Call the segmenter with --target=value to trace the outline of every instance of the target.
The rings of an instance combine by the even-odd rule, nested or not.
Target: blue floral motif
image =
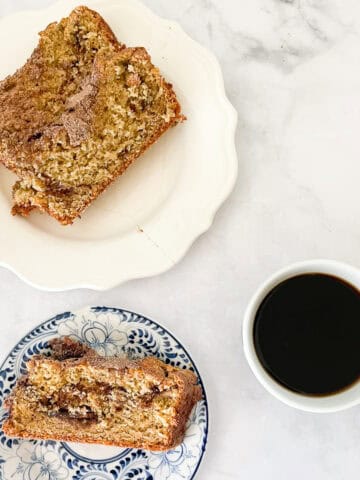
[[[181,480],[191,478],[191,474],[196,466],[199,457],[200,451],[202,433],[200,427],[195,424],[190,424],[188,427],[184,442],[175,449],[168,451],[156,453],[155,452],[149,453],[149,458],[148,462],[150,471],[153,475],[155,479],[170,480]]]
[[[116,316],[112,318],[108,315],[104,314],[97,315],[91,312],[79,318],[71,319],[59,326],[59,335],[69,335],[78,340],[87,344],[96,350],[100,355],[109,356],[117,355],[123,352],[123,348],[128,342],[128,337],[126,332],[121,329],[121,320]]]
[[[44,445],[32,443],[25,441],[20,444],[16,450],[16,456],[10,458],[4,465],[4,473],[6,478],[17,480],[64,480],[68,478],[68,470],[63,466],[58,454]]]
[[[0,430],[0,480],[7,480],[192,480],[195,475],[205,450],[208,424],[208,412],[205,393],[203,388],[204,396],[192,412],[184,442],[176,449],[166,452],[156,453],[133,449],[117,449],[87,445],[84,452],[84,446],[51,441],[25,441],[9,438]],[[155,355],[167,363],[182,368],[189,368],[198,373],[186,351],[170,333],[151,320],[131,312],[115,308],[101,307],[85,308],[77,313],[68,312],[58,315],[38,326],[21,340],[14,348],[0,368],[0,427],[7,417],[7,412],[3,405],[4,400],[9,394],[15,383],[18,376],[24,373],[26,362],[34,355],[47,352],[49,340],[60,335],[69,335],[76,339],[86,343],[103,356],[125,355],[135,358],[151,355]],[[199,376],[199,383],[204,387]]]
[[[89,464],[86,466],[82,466],[77,470],[71,480],[114,480],[114,476],[111,473],[107,472],[106,467],[100,465],[93,465]]]

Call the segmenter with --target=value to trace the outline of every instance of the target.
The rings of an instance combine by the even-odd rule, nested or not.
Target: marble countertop
[[[177,20],[192,37],[216,53],[222,66],[228,95],[239,113],[237,144],[239,159],[239,177],[234,192],[216,217],[213,227],[197,241],[183,260],[172,270],[158,277],[131,282],[107,292],[77,290],[64,293],[45,293],[29,287],[7,270],[0,268],[0,349],[2,357],[31,327],[57,313],[89,304],[124,307],[145,314],[170,328],[189,348],[204,377],[210,401],[211,431],[207,453],[197,479],[294,480],[351,480],[359,477],[360,409],[356,408],[340,413],[323,415],[303,413],[283,405],[269,395],[256,381],[245,361],[241,343],[241,326],[245,306],[255,288],[273,271],[294,261],[318,257],[338,259],[360,266],[360,207],[359,196],[360,174],[360,4],[355,0],[184,0],[143,0],[147,5],[162,16]],[[42,7],[52,0],[0,0],[0,17],[18,9]]]

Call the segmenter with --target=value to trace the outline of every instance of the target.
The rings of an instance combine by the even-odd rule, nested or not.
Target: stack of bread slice
[[[117,40],[113,32],[100,15],[86,7],[78,7],[66,18],[57,23],[50,24],[40,35],[39,44],[25,65],[0,83],[0,161],[17,175],[19,179],[13,187],[13,214],[28,215],[32,209],[38,209],[51,215],[62,224],[70,224],[136,159],[168,129],[184,119],[180,106],[172,87],[161,75],[144,48],[128,48]]]

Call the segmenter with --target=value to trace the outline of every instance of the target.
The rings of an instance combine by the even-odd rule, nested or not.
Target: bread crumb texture
[[[193,407],[201,397],[201,389],[193,372],[172,367],[153,357],[136,360],[117,358],[107,358],[99,356],[91,349],[81,351],[78,343],[66,338],[60,340],[60,350],[64,343],[68,353],[48,357],[41,355],[32,358],[27,365],[28,373],[19,380],[7,403],[9,410],[9,417],[2,428],[7,435],[24,438],[47,439],[114,445],[121,447],[142,448],[152,450],[166,450],[174,447],[183,441],[187,421]],[[69,343],[74,345],[73,353],[69,352]]]
[[[97,13],[85,7],[78,7],[66,18],[57,23],[50,24],[40,35],[39,44],[26,64],[14,74],[0,83],[0,161],[20,178],[13,188],[13,214],[27,215],[34,207],[48,213],[63,224],[71,224],[96,197],[169,128],[183,120],[181,109],[171,85],[165,81],[144,48],[127,48],[117,40],[110,28]]]

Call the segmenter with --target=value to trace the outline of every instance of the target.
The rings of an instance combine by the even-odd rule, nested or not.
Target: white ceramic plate
[[[16,177],[0,166],[0,265],[6,266],[32,285],[49,290],[62,290],[81,287],[107,289],[127,280],[154,275],[167,270],[179,261],[196,238],[210,227],[215,213],[232,189],[236,178],[237,166],[234,138],[237,116],[226,97],[220,67],[214,56],[186,35],[177,24],[158,17],[136,0],[63,0],[44,10],[18,13],[0,20],[0,78],[12,73],[27,60],[37,42],[37,33],[50,23],[67,15],[76,5],[85,4],[99,12],[108,22],[119,39],[129,46],[145,46],[167,79],[173,83],[188,120],[166,134],[88,209],[81,219],[72,226],[64,227],[46,215],[34,213],[27,219],[11,216],[11,186]]]

